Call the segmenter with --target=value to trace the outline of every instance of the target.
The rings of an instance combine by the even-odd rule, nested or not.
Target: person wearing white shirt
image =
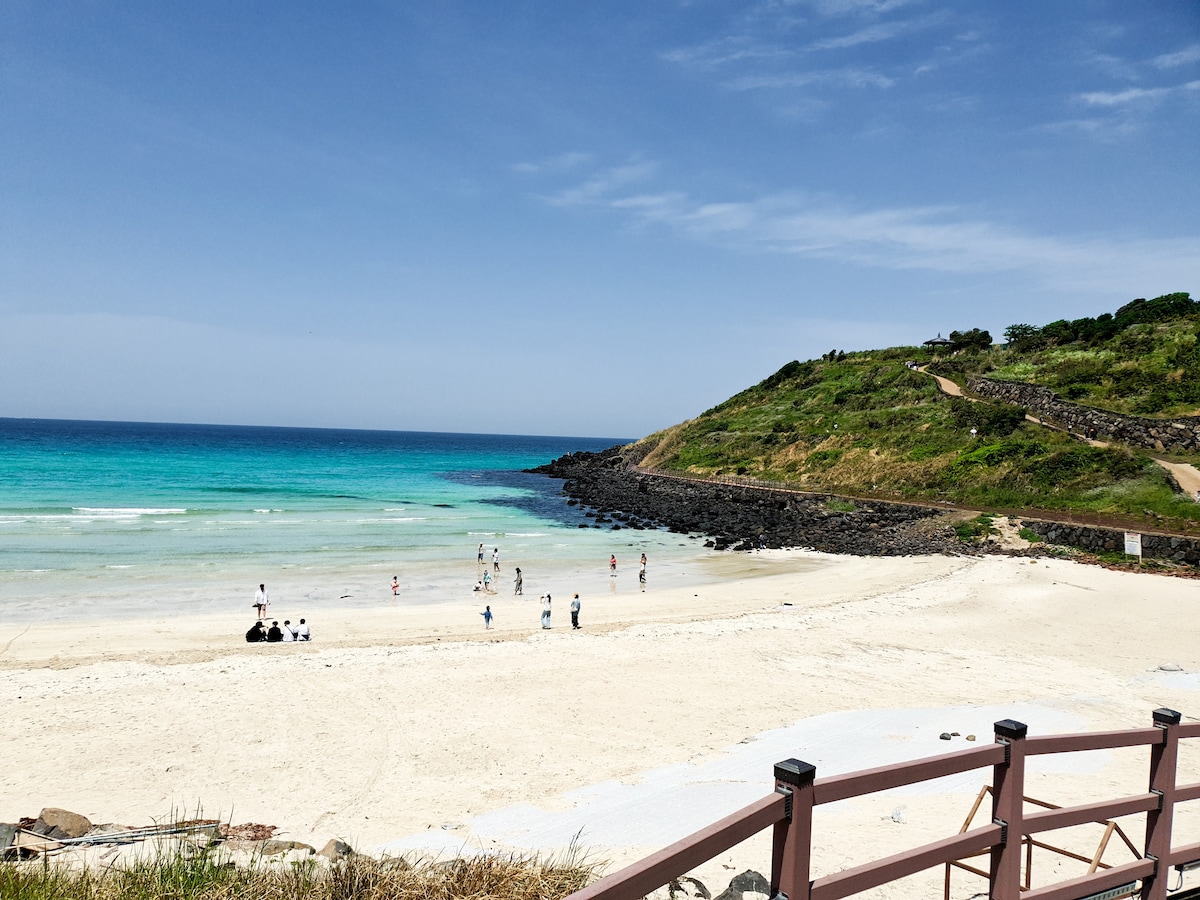
[[[268,605],[269,607],[269,594],[266,589],[264,584],[260,584],[259,589],[256,593],[253,605],[256,609],[260,621],[265,619]]]
[[[306,620],[302,618],[295,630],[295,639],[298,641],[311,641],[311,633],[309,627],[306,623]]]
[[[282,642],[293,642],[295,639],[295,633],[291,627],[290,620],[285,620],[281,630],[282,632]]]

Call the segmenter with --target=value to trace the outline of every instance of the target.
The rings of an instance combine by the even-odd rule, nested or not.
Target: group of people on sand
[[[498,547],[494,548],[491,555],[491,570],[487,568],[485,561],[485,546],[481,541],[477,549],[477,562],[480,569],[480,575],[474,587],[474,592],[491,593],[496,593],[494,586],[495,576],[501,572],[499,551]],[[520,567],[515,567],[514,595],[523,595],[523,576]]]
[[[272,622],[271,626],[267,628],[263,621],[257,621],[247,632],[245,638],[247,642],[286,642],[311,641],[311,632],[304,618],[300,618],[299,625],[292,627],[290,620],[285,620],[282,626],[277,620]]]
[[[547,630],[552,628],[551,620],[552,604],[551,594],[547,593],[542,595],[540,599],[541,607],[541,628]],[[580,630],[579,620],[581,605],[579,594],[575,593],[570,604],[571,625],[573,630]],[[491,629],[494,615],[488,604],[480,614],[484,620],[485,629]]]
[[[246,632],[245,639],[249,643],[262,642],[290,642],[311,640],[311,631],[304,618],[300,618],[298,626],[292,627],[290,620],[285,620],[282,626],[277,620],[273,620],[269,628],[265,625],[266,613],[270,603],[269,594],[264,584],[260,584],[252,605],[257,611],[257,622]]]

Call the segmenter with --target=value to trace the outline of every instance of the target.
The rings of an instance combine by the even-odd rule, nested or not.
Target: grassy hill
[[[1098,448],[1024,420],[1024,410],[1001,404],[972,402],[940,394],[933,379],[904,365],[932,363],[931,369],[962,377],[978,373],[1037,381],[1081,401],[1102,397],[1109,408],[1144,412],[1154,402],[1165,412],[1188,408],[1186,398],[1199,379],[1183,385],[1195,357],[1200,308],[1189,299],[1185,314],[1147,322],[1133,322],[1081,342],[1050,338],[1039,328],[1025,347],[981,348],[936,353],[914,346],[850,353],[828,359],[790,362],[770,377],[693,419],[642,439],[643,466],[702,475],[743,475],[831,493],[870,494],[916,500],[946,500],[978,508],[1080,511],[1137,518],[1160,527],[1200,522],[1200,505],[1174,491],[1164,471],[1143,451],[1120,447]],[[1163,380],[1182,367],[1179,380]],[[960,335],[969,346],[972,332]]]
[[[1070,401],[1127,414],[1150,416],[1200,415],[1200,302],[1192,301],[1188,293],[1173,293],[1150,300],[1138,299],[1120,308],[1116,313],[1071,321],[1060,320],[1040,328],[1017,324],[1008,328],[1009,344],[984,353],[963,353],[935,364],[934,370],[946,376],[980,374],[996,379],[1026,382],[1047,386]]]

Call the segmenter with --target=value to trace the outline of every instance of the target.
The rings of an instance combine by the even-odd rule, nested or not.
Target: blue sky
[[[798,357],[908,343],[960,329],[1081,317],[1174,290],[1200,291],[1200,3],[841,0],[722,2],[163,3],[21,2],[0,3],[0,415],[636,437],[693,416]]]

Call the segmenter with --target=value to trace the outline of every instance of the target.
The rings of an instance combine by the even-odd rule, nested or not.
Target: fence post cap
[[[1165,726],[1166,725],[1176,725],[1180,723],[1182,717],[1180,712],[1167,708],[1160,708],[1153,711],[1153,720],[1155,725]]]
[[[777,781],[786,783],[795,786],[800,786],[812,783],[815,777],[816,766],[795,758],[791,758],[775,764],[774,769],[774,776]]]
[[[1025,724],[1012,719],[1006,719],[994,722],[994,731],[997,736],[1012,739],[1024,739],[1027,734],[1028,726]]]

